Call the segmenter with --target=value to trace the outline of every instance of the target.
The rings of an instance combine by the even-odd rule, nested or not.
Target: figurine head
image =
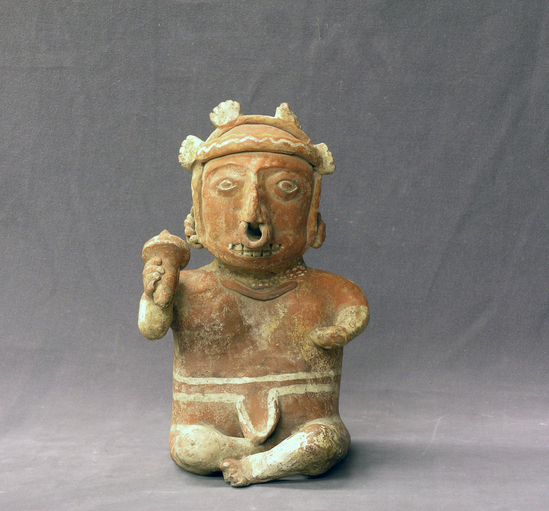
[[[320,248],[325,236],[325,227],[318,212],[322,175],[330,173],[335,169],[332,156],[325,144],[313,145],[301,129],[299,121],[286,104],[282,104],[277,110],[275,117],[241,115],[239,103],[228,101],[218,106],[210,116],[217,128],[205,142],[191,136],[183,142],[180,153],[180,161],[183,166],[192,170],[193,210],[186,222],[186,232],[189,243],[196,248],[204,246],[219,260],[230,266],[252,270],[270,270],[282,267],[304,254],[309,247]]]

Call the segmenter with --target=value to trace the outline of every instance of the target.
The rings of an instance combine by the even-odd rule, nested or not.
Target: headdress
[[[209,116],[216,129],[205,142],[191,135],[184,140],[180,149],[179,160],[182,166],[190,170],[195,163],[205,163],[214,158],[236,153],[261,151],[299,156],[311,164],[321,175],[330,174],[335,170],[333,157],[326,144],[322,143],[314,145],[303,131],[298,118],[290,109],[287,103],[282,103],[277,109],[274,117],[258,115],[243,115],[239,102],[228,100],[218,105]]]

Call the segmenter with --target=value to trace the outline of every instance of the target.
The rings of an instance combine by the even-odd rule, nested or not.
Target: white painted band
[[[268,142],[275,145],[286,145],[295,148],[300,147],[310,152],[314,151],[308,146],[300,141],[291,141],[285,138],[283,139],[277,139],[270,137],[257,138],[251,135],[248,135],[241,138],[228,139],[220,143],[218,142],[212,142],[206,146],[202,146],[197,152],[198,156],[209,153],[214,147],[219,149],[231,143],[241,143],[250,140],[256,143]]]
[[[332,378],[341,375],[341,370],[334,370],[326,372],[319,372],[315,373],[309,372],[287,373],[281,374],[274,374],[256,377],[246,377],[234,378],[214,377],[200,378],[180,376],[174,372],[174,379],[181,383],[192,385],[208,385],[212,384],[217,385],[244,384],[249,383],[272,382],[277,382],[297,380],[309,380],[327,378]]]
[[[294,385],[270,389],[268,395],[268,400],[279,396],[297,394],[313,393],[332,392],[337,392],[339,386],[336,384],[305,384],[301,385]],[[191,394],[183,393],[173,393],[173,399],[183,402],[214,402],[237,403],[244,400],[245,396],[239,394],[229,393],[210,393],[212,394],[196,393]]]

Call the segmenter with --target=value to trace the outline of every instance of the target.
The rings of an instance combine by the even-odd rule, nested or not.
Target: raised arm
[[[143,273],[144,292],[141,299],[140,306],[138,324],[140,330],[147,339],[152,340],[161,338],[165,335],[173,320],[173,306],[175,293],[178,287],[180,271],[188,264],[190,253],[188,246],[179,238],[172,235],[167,231],[163,231],[160,235],[153,238],[146,243],[143,250],[143,259],[146,263]]]
[[[162,258],[154,258],[147,262],[143,271],[143,276],[144,292],[141,298],[139,312],[138,325],[141,332],[147,339],[153,340],[162,338],[168,330],[173,320],[173,299],[178,282],[178,277],[176,279],[171,298],[164,307],[155,304],[154,299],[154,295],[155,291],[165,274],[165,269],[161,266],[162,262]]]

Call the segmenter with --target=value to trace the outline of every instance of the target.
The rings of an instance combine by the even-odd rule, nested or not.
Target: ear
[[[187,241],[190,246],[196,249],[202,249],[203,247],[199,236],[196,231],[196,222],[194,212],[194,207],[192,207],[190,213],[186,218],[184,223],[185,227],[185,232]]]
[[[316,230],[311,246],[317,249],[321,247],[325,239],[326,235],[326,227],[325,223],[321,220],[321,215],[318,211],[317,216],[317,223]]]
[[[200,222],[201,218],[201,197],[202,177],[204,166],[204,164],[195,162],[192,167],[192,178],[191,185],[193,204],[190,213],[185,221],[185,230],[188,243],[194,248],[199,249],[204,248],[200,234],[201,228]]]

